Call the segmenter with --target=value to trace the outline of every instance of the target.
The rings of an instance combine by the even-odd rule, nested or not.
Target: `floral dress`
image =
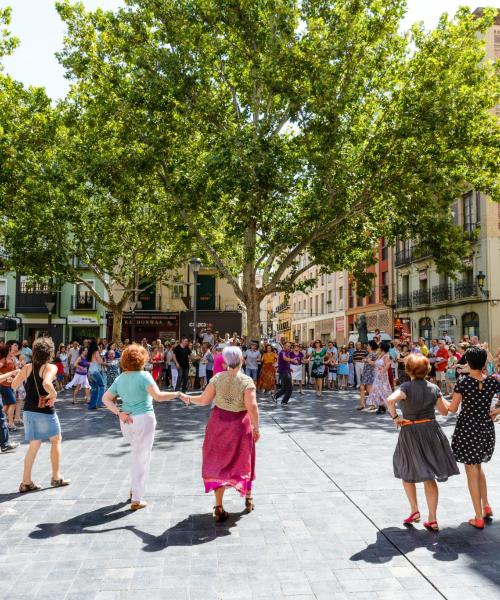
[[[325,356],[327,352],[327,348],[322,348],[319,352],[314,350],[311,355],[312,363],[311,374],[311,378],[320,379],[325,376],[325,363],[324,365]]]
[[[374,381],[375,375],[375,367],[367,362],[363,363],[365,364],[362,375],[361,380],[361,384],[366,385],[372,385]],[[374,352],[370,352],[366,358],[366,360],[375,361],[377,358],[377,354]]]
[[[385,356],[378,358],[375,362],[375,375],[371,391],[367,400],[367,404],[378,407],[381,406],[385,406],[386,399],[391,395],[392,391],[391,385],[390,385]]]

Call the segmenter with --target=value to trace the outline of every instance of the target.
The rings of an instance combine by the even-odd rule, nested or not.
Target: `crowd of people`
[[[215,492],[214,519],[219,522],[229,517],[223,506],[224,489],[234,487],[245,499],[246,512],[253,510],[252,483],[255,477],[255,444],[260,438],[257,393],[270,394],[274,402],[288,405],[295,386],[301,395],[308,386],[314,388],[316,400],[322,400],[324,390],[359,389],[360,399],[357,409],[380,414],[388,412],[401,432],[394,456],[394,475],[402,480],[412,511],[404,523],[409,526],[420,520],[415,484],[423,481],[429,510],[425,528],[437,532],[437,483],[459,473],[457,462],[464,463],[475,515],[469,524],[481,530],[493,513],[488,501],[486,478],[481,464],[492,459],[495,443],[494,421],[500,413],[500,349],[494,354],[475,336],[464,336],[456,345],[447,337],[430,341],[384,340],[378,331],[367,344],[350,342],[344,345],[316,340],[306,344],[284,340],[249,341],[237,334],[222,336],[208,329],[197,339],[164,340],[114,343],[103,340],[88,339],[55,349],[52,339],[43,337],[32,343],[0,342],[0,451],[13,452],[18,445],[8,435],[23,426],[27,448],[20,494],[41,489],[31,478],[32,468],[42,441],[51,442],[52,487],[59,487],[71,484],[61,473],[61,429],[55,406],[58,393],[70,388],[73,405],[78,403],[81,390],[88,410],[106,408],[119,416],[122,433],[131,446],[131,510],[146,507],[144,498],[156,423],[152,401],[180,400],[188,404],[213,405],[203,444],[203,478],[206,490]],[[451,447],[435,418],[435,409],[443,415],[459,412]],[[395,410],[398,403],[403,413]]]

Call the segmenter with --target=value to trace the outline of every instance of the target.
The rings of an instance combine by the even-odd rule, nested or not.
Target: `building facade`
[[[465,259],[464,270],[456,281],[438,272],[433,259],[411,242],[399,242],[396,249],[395,269],[396,273],[396,321],[401,327],[402,333],[413,338],[423,337],[427,340],[442,336],[446,330],[455,341],[465,334],[476,335],[496,348],[500,343],[500,207],[484,194],[471,190],[453,205],[455,222],[461,225],[472,242],[472,253]]]
[[[135,309],[126,311],[123,320],[122,338],[139,340],[145,338],[149,341],[156,339],[177,339],[184,335],[192,338],[194,321],[194,276],[190,267],[187,265],[177,273],[175,280],[167,284],[153,281],[146,289],[137,296]],[[196,312],[197,334],[209,326],[223,337],[225,333],[242,333],[243,325],[242,308],[232,287],[223,279],[218,277],[214,269],[202,266],[197,276]],[[111,337],[113,318],[108,312],[108,337]]]
[[[346,313],[347,325],[349,334],[357,334],[356,323],[361,314],[365,314],[368,332],[372,332],[378,329],[392,337],[394,328],[392,307],[393,301],[393,251],[382,237],[377,244],[377,264],[368,267],[367,271],[373,274],[373,283],[371,295],[366,297],[357,296],[355,285],[350,278],[347,283],[348,293]]]

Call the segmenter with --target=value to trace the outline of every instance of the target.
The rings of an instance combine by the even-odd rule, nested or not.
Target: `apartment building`
[[[368,332],[372,332],[378,329],[392,337],[394,331],[393,310],[393,250],[382,237],[377,244],[377,263],[367,268],[368,272],[373,274],[373,282],[372,291],[369,296],[364,297],[356,295],[356,288],[354,283],[350,278],[347,283],[348,296],[347,298],[346,317],[348,332],[357,333],[356,322],[362,313],[366,316]]]

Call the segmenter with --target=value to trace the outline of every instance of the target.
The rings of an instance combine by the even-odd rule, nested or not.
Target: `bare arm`
[[[22,369],[18,371],[11,384],[11,388],[15,389],[21,386],[27,378],[29,374],[31,367],[32,369],[31,364],[29,365],[25,365]]]
[[[128,413],[120,411],[114,402],[114,400],[117,396],[108,390],[103,394],[102,400],[105,405],[113,414],[117,415],[124,424],[128,424],[133,423],[133,417],[128,414]]]
[[[0,382],[2,382],[11,379],[14,381],[20,371],[21,370],[17,369],[16,370],[0,375]]]
[[[259,412],[256,397],[256,392],[255,388],[253,389],[249,389],[245,391],[244,396],[245,407],[249,415],[253,430],[254,441],[258,441],[260,439],[259,422]]]
[[[453,413],[457,412],[462,400],[462,396],[458,393],[454,393],[451,402],[447,402],[444,398],[441,398],[441,404],[442,404],[441,408],[438,407],[439,412],[444,416],[447,416],[449,412]]]
[[[197,396],[193,396],[191,395],[187,396],[190,402],[199,405],[209,405],[215,397],[215,388],[210,382],[206,387],[202,394]]]
[[[57,393],[53,385],[53,381],[57,374],[57,366],[48,363],[43,371],[43,375],[42,384],[44,389],[49,392],[48,395],[48,400],[46,404],[47,406],[52,407],[54,404],[57,397]]]
[[[180,392],[161,392],[157,384],[153,383],[146,388],[148,393],[153,397],[153,399],[160,402],[165,401],[169,401],[179,399],[183,396]]]
[[[396,427],[400,427],[405,421],[403,417],[398,415],[396,408],[396,402],[400,402],[406,399],[406,395],[399,389],[393,392],[387,399],[386,402],[390,416],[393,418]]]

